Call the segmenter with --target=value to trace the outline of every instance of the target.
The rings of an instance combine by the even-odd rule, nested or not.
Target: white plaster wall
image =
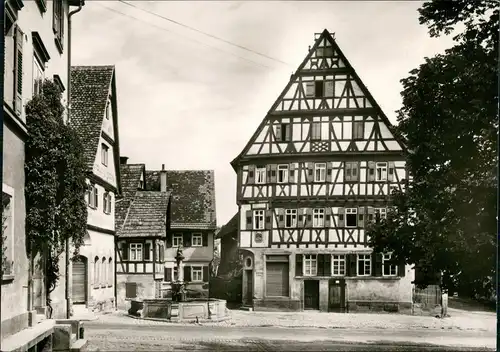
[[[106,181],[112,185],[116,187],[116,180],[115,163],[114,158],[113,147],[106,141],[101,136],[99,142],[93,168],[93,173]],[[107,145],[109,149],[108,152],[108,161],[107,166],[103,165],[101,161],[101,154],[102,144]]]
[[[111,197],[111,213],[107,214],[103,212],[103,194],[106,192],[104,188],[98,184],[96,184],[98,191],[98,207],[95,209],[88,207],[88,217],[87,224],[110,230],[115,230],[115,194],[110,191]]]

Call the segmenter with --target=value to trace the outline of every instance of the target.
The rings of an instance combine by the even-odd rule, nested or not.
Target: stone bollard
[[[71,347],[72,327],[70,324],[63,324],[54,326],[54,331],[52,341],[52,351],[56,352],[69,351]]]

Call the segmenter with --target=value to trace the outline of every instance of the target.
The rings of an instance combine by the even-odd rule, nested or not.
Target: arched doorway
[[[86,303],[87,299],[87,274],[88,262],[86,257],[80,255],[80,256],[74,258],[72,265],[72,302],[78,304],[78,303],[82,304]]]

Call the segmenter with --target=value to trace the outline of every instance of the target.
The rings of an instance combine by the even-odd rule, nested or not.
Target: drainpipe
[[[76,10],[69,12],[68,17],[68,50],[67,73],[67,82],[68,86],[67,93],[67,123],[68,125],[70,120],[71,102],[71,17],[75,14],[79,12],[82,8],[84,4],[84,0],[80,0],[78,7]],[[69,277],[70,257],[70,248],[69,239],[67,239],[65,245],[66,256],[65,261],[65,270],[66,268],[65,277],[66,281],[65,285],[66,307],[66,318],[69,319],[71,315],[71,305],[69,285],[70,275]]]

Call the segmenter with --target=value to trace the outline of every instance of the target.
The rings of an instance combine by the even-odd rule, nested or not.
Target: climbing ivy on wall
[[[58,86],[48,79],[42,83],[41,93],[35,96],[26,106],[26,122],[29,136],[25,145],[25,192],[27,213],[26,220],[27,250],[32,260],[38,254],[44,257],[47,295],[47,304],[50,308],[50,294],[55,288],[60,276],[59,259],[64,250],[66,239],[72,240],[75,256],[84,240],[87,220],[87,206],[84,198],[86,189],[86,166],[81,142],[74,129],[63,121],[64,108],[61,102],[61,93]]]

